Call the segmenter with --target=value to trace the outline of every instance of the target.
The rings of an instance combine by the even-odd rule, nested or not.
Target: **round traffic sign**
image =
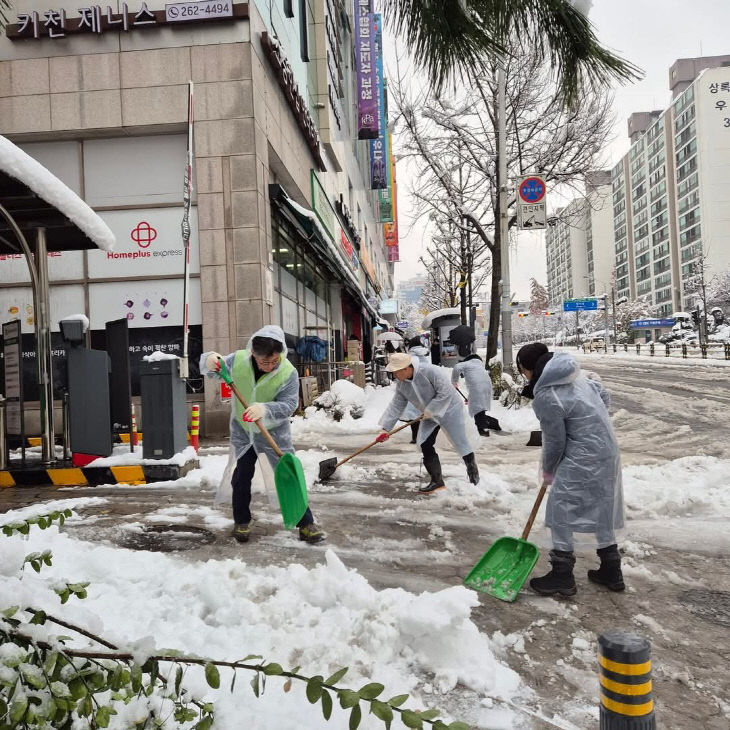
[[[532,176],[522,180],[519,186],[519,196],[523,202],[530,203],[536,203],[541,201],[545,195],[545,183],[540,177]]]

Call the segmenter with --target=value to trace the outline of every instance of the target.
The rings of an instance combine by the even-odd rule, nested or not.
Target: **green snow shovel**
[[[502,537],[495,542],[470,572],[464,580],[465,585],[478,591],[487,593],[503,601],[513,602],[536,564],[539,554],[538,546],[526,541],[529,534],[548,485],[543,483],[539,491],[531,513],[520,539],[509,537]]]
[[[301,462],[295,455],[282,452],[260,419],[255,424],[279,458],[274,471],[274,479],[281,512],[286,530],[295,527],[304,515],[308,506],[306,482]],[[223,359],[219,358],[221,378],[230,386],[233,393],[245,409],[247,404],[235,385]]]

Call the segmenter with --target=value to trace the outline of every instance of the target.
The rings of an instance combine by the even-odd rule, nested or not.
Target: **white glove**
[[[255,422],[266,416],[266,407],[262,404],[254,403],[245,410],[243,414],[243,421],[250,422]]]
[[[433,419],[433,414],[428,409],[424,409],[423,414],[424,420],[429,419]]]
[[[207,355],[205,362],[205,366],[209,371],[217,373],[221,370],[220,365],[219,358],[224,360],[223,356],[216,352],[212,352]]]

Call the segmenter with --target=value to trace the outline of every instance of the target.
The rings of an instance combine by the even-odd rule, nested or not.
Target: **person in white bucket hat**
[[[425,414],[418,433],[417,442],[422,451],[424,464],[430,476],[430,482],[419,489],[420,494],[430,494],[445,487],[439,457],[435,449],[435,442],[439,431],[442,427],[465,463],[469,480],[473,484],[479,483],[479,472],[473,451],[465,430],[464,411],[460,399],[442,368],[422,362],[406,353],[396,353],[390,356],[386,369],[394,374],[397,381],[396,393],[380,420],[383,430],[376,439],[382,443],[389,437],[388,433],[399,419],[409,403]]]

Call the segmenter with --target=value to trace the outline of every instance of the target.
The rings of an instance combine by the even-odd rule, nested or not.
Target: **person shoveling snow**
[[[453,367],[451,381],[458,390],[459,377],[464,377],[468,390],[468,409],[481,436],[489,436],[489,426],[501,431],[497,420],[486,413],[491,409],[492,395],[492,384],[490,376],[478,354],[470,354]]]
[[[428,364],[423,364],[409,354],[397,353],[392,355],[386,369],[393,373],[398,382],[395,395],[379,422],[383,429],[376,440],[385,442],[389,437],[389,432],[400,418],[407,405],[411,404],[424,414],[416,440],[422,451],[424,464],[430,476],[429,483],[419,488],[419,493],[426,494],[445,488],[440,460],[434,446],[438,432],[442,427],[465,463],[469,480],[473,484],[479,483],[479,472],[472,446],[467,437],[464,419],[464,410],[460,399],[442,368]]]
[[[246,350],[239,350],[224,357],[216,352],[203,353],[200,360],[200,372],[209,377],[220,377],[222,359],[233,377],[233,381],[248,405],[246,409],[236,400],[232,400],[232,411],[230,424],[231,442],[237,462],[231,481],[233,489],[232,501],[234,520],[233,536],[240,542],[249,542],[251,515],[250,509],[252,481],[258,456],[265,454],[272,466],[276,466],[279,458],[254,423],[262,419],[283,453],[294,454],[289,420],[298,407],[299,381],[297,371],[286,357],[286,345],[283,330],[275,325],[268,325],[255,332]],[[315,523],[311,511],[308,507],[298,524],[300,539],[311,544],[324,540],[324,533]]]
[[[625,589],[615,531],[624,526],[624,515],[620,452],[608,411],[609,396],[597,380],[586,376],[573,356],[566,352],[550,353],[543,343],[532,343],[521,348],[517,356],[517,366],[529,382],[522,394],[534,398],[533,409],[540,422],[543,435],[542,467],[544,484],[552,485],[546,508],[546,525],[551,528],[553,548],[550,553],[552,568],[547,575],[530,580],[530,587],[541,595],[574,595],[577,591],[573,570],[575,562],[573,533],[595,533],[601,568],[588,571],[588,579],[615,592]]]

